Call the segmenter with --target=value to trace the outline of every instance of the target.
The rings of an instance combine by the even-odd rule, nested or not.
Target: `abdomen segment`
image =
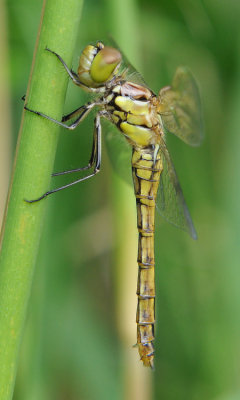
[[[143,150],[144,151],[133,150],[132,163],[133,179],[136,198],[137,210],[137,225],[139,234],[138,249],[138,265],[139,269],[138,274],[137,294],[138,300],[136,320],[137,324],[137,344],[141,360],[145,366],[149,366],[153,368],[154,364],[154,348],[153,344],[154,338],[155,308],[155,267],[154,244],[155,208],[155,202],[159,183],[160,175],[162,169],[161,162],[158,155],[154,161],[154,152]]]

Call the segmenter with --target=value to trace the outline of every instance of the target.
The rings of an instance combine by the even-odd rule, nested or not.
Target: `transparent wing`
[[[157,198],[157,210],[164,219],[175,226],[188,232],[193,239],[197,239],[197,235],[187,206],[173,165],[168,151],[165,144],[162,139],[162,141],[159,152],[163,163],[163,170],[161,174]],[[126,182],[132,186],[132,173],[131,164],[132,148],[114,126],[106,121],[105,124],[104,134],[107,151],[109,158],[115,172]]]
[[[149,88],[140,72],[136,69],[128,59],[122,50],[114,39],[110,36],[108,39],[111,46],[117,49],[121,53],[122,57],[122,63],[121,72],[125,71],[126,73],[126,79],[133,83],[139,84],[143,86]]]
[[[113,124],[106,120],[103,121],[104,129],[103,128],[104,133],[103,135],[104,137],[108,156],[111,163],[115,172],[126,182],[132,186],[133,182],[132,181],[132,171],[131,167],[132,147],[128,143],[124,137]]]
[[[188,68],[184,67],[179,67],[176,72],[171,86],[161,89],[159,95],[160,102],[163,107],[163,113],[161,113],[161,117],[164,129],[166,132],[173,133],[189,145],[196,146],[200,144],[203,134],[203,128],[200,103],[200,97],[197,85],[195,80]]]
[[[157,201],[157,209],[161,216],[165,218],[169,222],[177,227],[182,229],[188,232],[193,239],[197,239],[197,234],[194,227],[188,208],[185,202],[184,198],[177,176],[168,151],[165,144],[162,139],[162,142],[160,148],[160,156],[162,160],[163,164],[163,170],[160,177],[160,181],[158,190]]]

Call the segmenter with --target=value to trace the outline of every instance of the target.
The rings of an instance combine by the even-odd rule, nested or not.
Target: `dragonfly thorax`
[[[97,42],[96,46],[90,45],[86,46],[83,51],[80,57],[78,71],[78,76],[80,81],[85,89],[91,91],[92,88],[101,88],[116,75],[121,63],[122,57],[120,52],[116,49],[111,47],[105,46],[101,42]]]
[[[104,107],[105,111],[102,115],[116,125],[118,129],[122,132],[127,140],[134,148],[151,149],[159,143],[160,137],[163,133],[160,119],[157,112],[156,104],[158,104],[158,100],[152,91],[145,87],[129,81],[121,80],[121,76],[116,85],[109,89],[105,96],[103,96],[105,103]]]

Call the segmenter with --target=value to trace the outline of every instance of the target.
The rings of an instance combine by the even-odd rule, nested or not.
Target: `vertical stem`
[[[46,201],[42,201],[35,204],[27,204],[24,199],[33,199],[48,190],[54,160],[58,137],[58,127],[50,122],[30,113],[24,113],[21,125],[11,183],[1,236],[0,277],[0,400],[8,400],[12,398],[17,367],[17,362],[31,287],[35,261],[37,255]],[[63,72],[62,67],[56,58],[51,53],[44,51],[46,46],[61,54],[67,64],[71,66],[71,62],[81,11],[82,1],[76,0],[45,0],[44,3],[30,81],[27,93],[27,100],[29,107],[40,110],[57,119],[61,119],[67,84],[67,77]]]
[[[6,2],[0,2],[0,102],[1,118],[0,141],[0,185],[1,189],[0,196],[0,227],[2,221],[5,202],[6,202],[7,192],[9,179],[10,169],[11,149],[11,145],[10,108],[10,86],[8,70],[8,49],[7,34],[8,26],[7,28],[6,6]]]

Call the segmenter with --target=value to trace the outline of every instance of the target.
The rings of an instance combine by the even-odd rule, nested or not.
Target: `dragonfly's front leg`
[[[75,84],[78,86],[85,88],[87,88],[88,91],[95,92],[99,92],[99,89],[97,88],[91,87],[91,88],[87,86],[82,82],[80,81],[79,77],[72,69],[70,70],[60,55],[46,47],[45,51],[46,50],[55,55],[59,60],[62,64],[70,78],[73,82]]]
[[[94,169],[92,173],[84,177],[65,185],[58,188],[56,188],[45,193],[43,195],[36,199],[32,200],[24,200],[29,203],[33,203],[41,200],[51,194],[69,187],[88,179],[94,176],[100,171],[101,163],[101,131],[100,114],[99,112],[96,116],[94,124],[94,133],[93,144],[91,160],[92,165],[95,164]],[[70,171],[66,171],[65,173],[69,173],[83,170],[84,169],[88,169],[86,167],[82,168],[81,168]],[[54,175],[60,175],[63,173],[58,173]]]
[[[55,55],[59,60],[62,64],[69,76],[75,85],[81,86],[82,85],[80,81],[78,76],[72,69],[70,70],[64,61],[61,57],[60,55],[46,47],[46,49],[45,50]]]

